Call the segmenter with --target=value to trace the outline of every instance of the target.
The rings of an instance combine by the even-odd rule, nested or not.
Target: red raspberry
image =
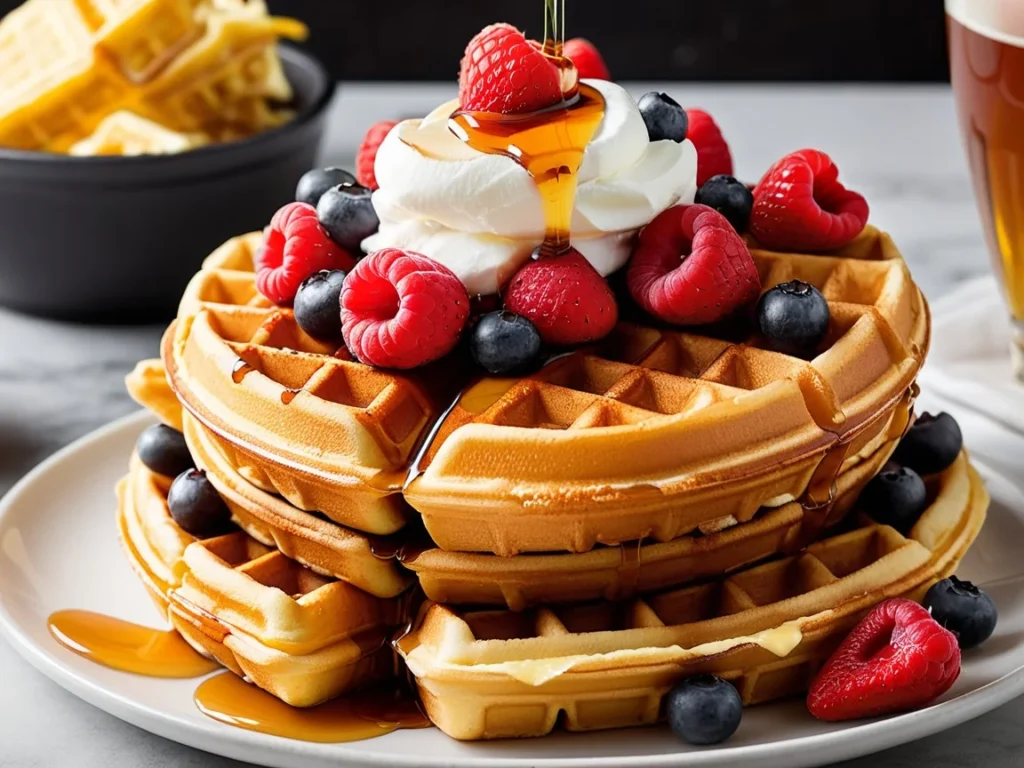
[[[641,231],[639,242],[628,267],[627,282],[631,295],[647,312],[664,321],[682,325],[706,324],[718,321],[740,307],[756,300],[760,293],[760,277],[745,243],[721,213],[703,204],[672,207],[658,216]]]
[[[448,268],[423,255],[387,247],[364,258],[346,278],[340,298],[343,337],[348,348],[360,361],[377,367],[406,369],[420,366],[444,356],[454,348],[468,317],[470,302],[465,286]]]
[[[868,219],[869,207],[862,195],[846,189],[838,180],[838,168],[828,155],[817,150],[805,149],[787,155],[773,165],[754,189],[754,200],[749,229],[760,244],[768,248],[783,250],[823,251],[836,249],[848,243],[863,231]]]
[[[354,259],[331,239],[319,223],[315,208],[307,203],[291,203],[278,210],[265,230],[263,243],[254,257],[257,290],[269,300],[281,306],[287,306],[292,303],[300,285],[305,279],[322,270],[350,270],[354,264]]]
[[[590,79],[611,80],[611,75],[600,53],[594,44],[583,38],[575,38],[565,42],[563,51],[563,55],[572,61],[576,67],[579,79]]]
[[[699,109],[687,109],[688,123],[687,137],[695,146],[698,156],[697,178],[696,182],[698,187],[713,176],[722,174],[733,176],[733,162],[730,150],[718,126],[709,113]]]
[[[889,599],[877,605],[850,634],[821,670],[812,684],[807,700],[810,713],[821,720],[836,721],[870,717],[921,708],[947,691],[960,675],[961,656],[956,636],[939,625],[923,607],[906,599]]]
[[[380,146],[391,130],[397,125],[399,121],[381,121],[372,126],[367,132],[358,151],[356,158],[356,176],[359,183],[368,188],[374,190],[379,189],[374,170],[376,157]]]
[[[563,98],[560,81],[560,72],[546,56],[526,39],[522,33],[511,25],[503,23],[486,27],[468,45],[461,65],[459,96],[462,110],[515,114],[535,112],[559,103]]]
[[[564,254],[537,259],[524,265],[510,282],[505,297],[505,307],[511,311],[529,318],[546,343],[561,346],[577,345],[602,338],[612,331],[617,321],[618,311],[614,296],[606,281],[580,253],[573,249]]]

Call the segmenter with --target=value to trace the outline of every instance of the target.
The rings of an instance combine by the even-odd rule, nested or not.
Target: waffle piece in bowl
[[[403,622],[407,603],[402,599],[379,599],[342,581],[319,575],[239,531],[204,540],[196,540],[176,526],[166,506],[166,484],[133,458],[129,475],[119,485],[118,521],[123,545],[130,562],[163,613],[193,647],[295,707],[312,706],[368,682],[393,675],[393,653],[387,641],[396,626]]]
[[[748,706],[803,692],[815,673],[854,624],[873,606],[887,597],[904,596],[919,600],[932,583],[952,573],[981,529],[989,500],[980,478],[963,454],[948,470],[927,480],[931,503],[908,536],[864,519],[852,530],[825,537],[800,554],[743,570],[721,580],[623,603],[604,602],[521,611],[452,608],[435,603],[425,607],[411,633],[398,642],[430,719],[448,735],[463,740],[542,736],[560,724],[570,730],[589,730],[650,724],[660,719],[661,700],[675,682],[695,674],[712,673],[733,682]]]
[[[474,372],[449,363],[464,389],[454,404],[430,399],[431,383],[425,370],[399,375],[358,364],[342,349],[317,342],[301,332],[290,310],[270,306],[256,291],[251,267],[257,236],[236,238],[211,257],[186,291],[175,327],[166,335],[161,354],[180,400],[221,442],[223,451],[248,481],[351,527],[383,534],[400,528],[405,500],[421,514],[432,538],[442,549],[512,555],[522,552],[587,552],[596,545],[650,538],[665,543],[698,529],[748,522],[761,508],[799,499],[818,510],[806,540],[827,523],[834,480],[848,460],[901,435],[908,422],[916,376],[930,340],[927,306],[888,235],[872,229],[850,247],[857,257],[753,252],[765,287],[797,277],[817,286],[830,302],[832,325],[818,356],[808,361],[767,350],[764,340],[746,329],[708,327],[689,334],[623,323],[603,342],[561,357],[522,379],[473,381]]]
[[[75,156],[125,156],[171,154],[184,152],[209,143],[211,137],[201,133],[185,134],[170,130],[155,122],[139,116],[128,110],[121,110],[110,115],[101,122],[94,133],[71,146],[68,153]]]
[[[499,605],[517,611],[530,607],[598,600],[616,601],[718,577],[782,553],[791,553],[803,547],[805,518],[815,513],[794,501],[779,506],[763,508],[748,522],[719,529],[713,528],[661,543],[627,542],[611,547],[598,547],[586,553],[526,554],[509,558],[488,554],[444,551],[438,548],[405,551],[400,562],[415,573],[427,598],[440,603],[463,605]],[[889,440],[867,457],[843,470],[836,481],[836,500],[830,517],[838,523],[854,503],[864,486],[882,469],[898,443]]]

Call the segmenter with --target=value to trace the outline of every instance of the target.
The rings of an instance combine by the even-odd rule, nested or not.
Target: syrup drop
[[[135,624],[101,614],[80,610],[65,610],[53,613],[48,620],[48,628],[51,635],[59,644],[77,654],[92,661],[117,670],[153,677],[172,678],[189,678],[202,676],[221,667],[216,662],[205,658],[194,650],[174,630],[159,630]]]
[[[309,708],[291,707],[270,694],[244,681],[231,672],[224,672],[203,682],[196,690],[194,700],[201,712],[219,722],[252,731],[310,742],[327,743],[351,742],[382,736],[399,729],[414,729],[430,727],[431,723],[420,710],[415,700],[392,685],[367,689]]]
[[[604,99],[595,88],[580,84],[574,98],[570,101],[537,113],[524,115],[508,115],[480,112],[456,112],[449,121],[450,129],[472,148],[482,153],[504,155],[512,158],[532,175],[541,197],[546,229],[544,243],[539,251],[542,256],[558,255],[569,250],[572,214],[574,209],[578,172],[582,164],[585,150],[597,131],[604,114]]]
[[[240,384],[247,374],[255,370],[252,366],[243,359],[239,357],[233,365],[231,374],[233,382],[236,384]]]

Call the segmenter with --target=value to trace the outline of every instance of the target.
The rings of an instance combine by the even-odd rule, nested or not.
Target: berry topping
[[[695,195],[695,203],[706,205],[722,213],[739,234],[747,230],[753,204],[753,194],[747,187],[732,176],[721,174],[712,177],[703,184]]]
[[[297,186],[295,195],[298,202],[306,203],[315,207],[324,193],[329,189],[336,186],[357,184],[356,178],[349,172],[340,168],[331,167],[327,168],[310,170],[302,176]]]
[[[379,367],[406,369],[420,366],[442,357],[453,349],[467,320],[470,301],[464,285],[448,268],[420,254],[389,248],[374,253],[361,261],[345,280],[340,299],[343,337],[349,349],[362,362]]]
[[[923,604],[939,624],[956,635],[961,650],[968,650],[977,647],[987,640],[993,633],[998,620],[998,614],[995,604],[989,595],[968,581],[962,581],[954,576],[938,582],[929,589],[924,598]]]
[[[462,60],[459,84],[459,97],[462,110],[508,114],[521,114],[535,112],[562,102],[561,75],[555,65],[516,28],[506,23],[487,26],[469,44]]]
[[[777,285],[765,293],[760,299],[757,310],[759,328],[775,351],[796,356],[805,356],[814,352],[827,333],[830,321],[830,310],[827,302],[819,290],[810,284],[795,280]]]
[[[473,358],[482,368],[495,375],[508,375],[528,369],[537,361],[541,349],[542,341],[539,332],[527,318],[507,311],[496,311],[483,316],[474,328],[470,341],[470,351]]]
[[[927,492],[925,484],[919,475],[911,469],[889,462],[877,476],[871,480],[860,495],[858,506],[874,520],[879,523],[890,526],[907,535],[916,523],[927,506]]]
[[[564,42],[563,55],[572,61],[576,68],[580,79],[588,79],[611,80],[611,75],[600,53],[594,44],[583,38],[574,38]]]
[[[167,477],[174,478],[186,470],[193,467],[194,463],[182,433],[168,426],[160,424],[147,428],[139,437],[136,444],[137,455],[144,465],[154,473]]]
[[[257,289],[266,298],[279,305],[288,305],[292,302],[301,282],[318,271],[328,269],[350,269],[354,263],[352,257],[330,238],[318,221],[316,209],[305,203],[293,203],[283,207],[275,214],[266,230],[263,244],[254,256]]]
[[[220,534],[228,529],[231,519],[230,511],[206,475],[204,471],[196,469],[189,469],[178,476],[173,482],[168,493],[167,502],[172,517],[181,528],[194,536],[204,538]]]
[[[821,670],[812,684],[807,700],[808,708],[813,716],[826,721],[839,721],[877,716],[920,708],[946,692],[959,677],[961,657],[954,635],[942,627],[919,604],[903,599],[889,599],[876,606],[861,623],[857,625]]]
[[[300,286],[294,300],[294,316],[300,328],[315,339],[327,341],[340,339],[342,335],[341,331],[340,296],[346,273],[340,270],[324,270],[309,277]]]
[[[631,295],[649,313],[666,322],[683,325],[693,325],[711,323],[721,319],[743,305],[755,301],[760,291],[760,279],[746,244],[721,214],[703,205],[675,206],[663,212],[641,231],[638,245],[628,266],[627,281]]]
[[[742,718],[742,700],[736,688],[728,682],[711,675],[702,675],[682,681],[669,691],[666,702],[667,718],[672,731],[682,740],[695,745],[709,745],[721,743],[733,735],[739,726]]]
[[[917,420],[904,437],[895,452],[894,459],[901,464],[910,467],[922,475],[935,474],[948,468],[958,457],[963,447],[963,437],[959,426],[953,417],[946,413],[940,413],[937,417],[925,412]]]
[[[647,128],[650,141],[669,140],[679,143],[683,142],[687,137],[688,129],[688,119],[686,111],[673,99],[666,94],[657,92],[649,92],[640,98],[638,106]]]
[[[772,166],[754,189],[754,203],[749,229],[759,243],[769,248],[814,251],[832,250],[847,244],[863,231],[869,215],[868,204],[860,194],[846,189],[838,180],[838,168],[826,153],[811,149],[805,149],[787,155]]]
[[[698,156],[697,178],[696,182],[699,187],[712,177],[718,175],[733,175],[733,162],[730,150],[718,126],[709,113],[698,109],[687,109],[688,123],[687,137],[695,146]]]
[[[331,188],[324,193],[317,206],[316,212],[322,226],[336,243],[353,254],[361,254],[361,244],[364,239],[376,233],[379,228],[379,220],[372,203],[372,191],[360,185],[344,185]]]
[[[617,321],[618,311],[614,296],[606,281],[578,251],[572,249],[563,254],[536,259],[523,266],[510,282],[505,295],[505,305],[508,310],[525,317],[534,325],[544,341],[556,346],[570,346],[600,339],[610,333]]]
[[[397,125],[399,121],[381,121],[372,126],[367,132],[358,151],[356,158],[356,173],[359,183],[371,190],[375,190],[379,188],[375,176],[375,163],[378,149],[392,129]]]

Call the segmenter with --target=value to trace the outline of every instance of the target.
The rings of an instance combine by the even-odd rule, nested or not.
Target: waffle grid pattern
[[[818,541],[801,554],[746,569],[721,580],[627,602],[545,607],[523,612],[429,606],[416,629],[401,645],[432,721],[459,740],[544,735],[559,725],[573,731],[654,723],[661,717],[661,699],[678,679],[698,673],[714,673],[735,683],[745,704],[756,704],[801,692],[846,632],[870,607],[886,597],[902,595],[918,599],[932,582],[952,572],[981,527],[989,499],[979,478],[963,456],[950,470],[928,481],[932,503],[909,537],[864,519],[859,528]],[[785,628],[795,621],[802,635],[791,652],[781,658],[771,651],[773,628]],[[770,641],[729,646],[729,639],[753,637]],[[535,670],[562,670],[559,674],[530,677]]]
[[[535,374],[513,381],[487,379],[469,387],[446,414],[404,489],[404,499],[422,514],[432,538],[445,550],[491,552],[504,556],[536,551],[587,551],[595,546],[650,537],[666,542],[697,529],[712,530],[750,520],[762,506],[779,497],[797,498],[806,490],[827,452],[857,453],[897,422],[898,403],[911,388],[927,344],[927,309],[889,237],[872,229],[856,244],[857,258],[752,252],[765,286],[802,278],[821,289],[832,307],[832,327],[816,357],[808,361],[773,352],[745,323],[710,329],[704,335],[623,324],[601,344],[555,360]],[[270,306],[255,290],[251,260],[260,238],[254,234],[230,241],[209,258],[182,300],[174,351],[165,347],[164,358],[181,400],[221,437],[245,477],[261,488],[282,493],[292,504],[354,527],[352,511],[332,508],[346,476],[374,487],[378,495],[398,494],[414,446],[430,427],[431,407],[408,392],[409,380],[355,363],[346,352],[310,339],[298,327],[291,312]],[[286,405],[313,396],[326,423],[358,422],[384,457],[365,467],[348,455],[334,463],[292,444],[262,443],[263,452],[284,462],[264,461],[249,447],[251,436],[281,417],[271,391]],[[226,373],[190,370],[175,374],[176,357],[224,356],[226,347],[234,356],[233,378],[264,388],[266,415],[256,429],[222,427],[239,412],[238,394],[220,380],[213,397],[195,397],[189,381]],[[604,443],[612,434],[647,440],[643,451],[607,451]],[[642,498],[627,497],[604,484],[645,485],[653,491]],[[582,520],[570,519],[583,499],[603,498]],[[286,465],[318,468],[319,480],[288,469]],[[564,513],[556,536],[542,520]],[[526,437],[523,430],[545,430],[552,437]],[[556,480],[548,470],[554,465],[564,470]]]

